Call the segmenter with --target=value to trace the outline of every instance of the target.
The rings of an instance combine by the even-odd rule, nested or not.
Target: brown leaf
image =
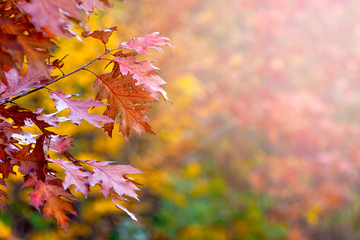
[[[46,49],[50,48],[54,48],[57,46],[50,39],[39,32],[34,31],[26,24],[19,24],[7,23],[0,25],[0,29],[7,34],[17,35],[17,42],[21,45],[22,51],[16,51],[16,54],[12,54],[17,57],[16,61],[21,65],[23,64],[23,59],[24,55],[27,57],[28,63],[33,69],[37,71],[40,76],[50,77],[50,71],[48,66],[45,61],[47,58],[52,57]],[[24,34],[25,31],[29,34]]]
[[[99,91],[96,97],[97,100],[107,99],[108,105],[104,113],[107,116],[115,120],[116,116],[120,116],[121,118],[119,131],[123,134],[126,139],[128,139],[130,134],[130,128],[134,129],[139,134],[143,131],[151,133],[154,133],[148,123],[149,119],[145,115],[150,108],[147,103],[157,101],[146,91],[144,91],[142,85],[135,86],[135,82],[130,75],[126,76],[120,75],[117,77],[110,73],[100,76],[96,81],[95,86],[99,86]],[[114,127],[114,123],[106,123],[104,126],[106,132],[108,132],[109,136],[112,136],[112,131]]]
[[[132,79],[136,80],[136,85],[143,85],[143,88],[150,93],[152,97],[158,100],[158,94],[161,94],[165,100],[169,100],[165,91],[160,86],[166,83],[157,73],[158,68],[152,65],[150,61],[146,61],[138,62],[136,61],[135,56],[126,56],[128,57],[116,56],[112,61],[119,64],[121,74],[126,75],[132,75]]]
[[[66,211],[76,216],[76,213],[71,203],[59,197],[64,197],[71,200],[77,200],[69,191],[64,189],[60,180],[52,176],[46,176],[45,181],[38,180],[34,177],[29,178],[24,184],[23,187],[35,186],[34,190],[29,194],[30,198],[31,198],[29,203],[31,204],[39,210],[39,207],[43,205],[43,212],[45,217],[54,216],[57,220],[58,224],[66,231],[68,226],[69,217],[66,215],[65,211]]]
[[[81,12],[74,0],[57,0],[53,1],[45,0],[32,0],[31,2],[25,3],[19,3],[18,6],[25,12],[31,16],[31,22],[36,26],[38,30],[41,30],[41,27],[47,27],[52,33],[60,35],[66,37],[70,37],[74,35],[69,31],[68,26],[72,26],[71,25],[69,20],[74,20],[78,22],[83,21],[83,17]]]
[[[13,159],[11,164],[15,164],[19,166],[19,171],[23,174],[28,174],[31,172],[35,172],[37,177],[38,176],[40,179],[44,179],[44,177],[45,157],[43,147],[45,137],[46,136],[42,135],[36,140],[36,144],[33,150],[31,144],[23,146],[21,150],[12,154]]]
[[[115,122],[111,118],[101,115],[93,113],[89,113],[88,110],[90,108],[104,106],[106,105],[100,101],[98,101],[88,98],[89,99],[73,100],[72,101],[71,97],[76,95],[69,95],[65,94],[60,90],[56,90],[58,91],[51,92],[49,95],[54,101],[56,108],[60,111],[66,109],[70,109],[70,113],[68,117],[70,118],[72,123],[79,125],[83,119],[89,123],[99,128],[101,127],[100,122],[106,123],[110,123]]]
[[[112,32],[117,30],[117,26],[113,26],[115,27],[108,28],[104,30],[96,30],[93,32],[85,31],[80,35],[85,38],[90,36],[101,41],[104,44],[108,42],[110,37],[112,34]]]

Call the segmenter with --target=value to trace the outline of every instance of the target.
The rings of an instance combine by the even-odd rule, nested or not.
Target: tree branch
[[[98,60],[103,56],[110,53],[110,52],[114,50],[107,50],[104,52],[96,58],[82,66],[76,69],[71,72],[57,78],[51,82],[44,86],[39,87],[22,94],[15,97],[11,99],[6,100],[0,103],[0,105],[1,105],[12,102],[16,100],[26,96],[37,91],[47,87],[48,86],[56,82],[73,74],[81,70],[88,70],[86,67]]]

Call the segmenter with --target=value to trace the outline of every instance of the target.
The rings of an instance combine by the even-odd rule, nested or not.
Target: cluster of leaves
[[[111,138],[115,123],[119,123],[119,130],[128,140],[131,128],[138,133],[144,132],[153,133],[145,115],[149,108],[148,103],[159,101],[159,95],[168,100],[166,93],[160,86],[165,83],[159,76],[156,68],[148,61],[137,61],[136,56],[143,53],[148,54],[150,48],[162,52],[160,46],[172,46],[169,40],[154,33],[122,43],[115,49],[108,49],[106,44],[116,27],[91,32],[83,31],[82,37],[92,37],[101,41],[106,49],[101,55],[77,69],[66,74],[61,71],[63,59],[51,60],[50,50],[56,46],[55,41],[57,36],[81,38],[70,29],[71,23],[81,25],[85,20],[83,15],[92,13],[95,8],[102,10],[104,6],[112,7],[108,0],[50,1],[34,0],[28,1],[8,1],[0,2],[0,78],[0,174],[1,172],[0,185],[6,187],[5,179],[11,174],[15,174],[15,165],[24,178],[23,188],[31,188],[29,203],[39,210],[41,206],[45,217],[54,216],[61,227],[66,231],[69,219],[65,212],[77,215],[70,200],[76,200],[68,188],[73,184],[76,192],[81,192],[86,198],[90,186],[100,185],[104,197],[110,196],[115,205],[126,212],[136,221],[135,216],[115,200],[126,200],[125,196],[136,198],[137,182],[126,175],[141,173],[130,165],[116,165],[110,161],[81,160],[76,158],[68,151],[74,139],[70,136],[56,134],[52,129],[58,127],[60,123],[67,121],[77,125],[83,120],[99,128],[103,128]],[[81,70],[88,71],[95,75],[94,87],[98,87],[95,99],[71,99],[78,94],[65,94],[60,90],[52,91],[48,86]],[[31,110],[19,106],[14,101],[42,89],[47,89],[58,112],[43,114],[43,109]],[[100,61],[105,61],[113,67],[110,72],[98,75],[85,67]],[[50,164],[59,164],[65,171],[65,179],[61,180]],[[102,115],[88,112],[92,108],[107,106]],[[62,76],[52,76],[53,69],[60,69]],[[38,128],[38,135],[31,132],[29,128]],[[0,190],[0,197],[7,197],[6,191]],[[69,113],[67,117],[62,116],[66,108]],[[0,200],[0,207],[4,206]]]

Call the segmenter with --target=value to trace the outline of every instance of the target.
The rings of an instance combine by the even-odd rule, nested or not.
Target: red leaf
[[[33,112],[24,108],[22,108],[18,106],[17,105],[6,108],[6,106],[4,105],[0,105],[0,114],[2,117],[12,119],[13,123],[12,122],[13,126],[17,126],[21,127],[26,126],[31,126],[28,124],[32,122],[28,121],[31,120],[44,134],[48,136],[54,133],[51,132],[45,128],[51,127],[51,125],[45,121],[41,120],[41,115],[36,112]],[[40,119],[37,118],[39,117]]]
[[[15,175],[15,172],[13,170],[12,165],[11,165],[9,160],[8,160],[4,162],[0,162],[0,173],[1,173],[3,178],[7,178],[8,177],[10,173],[14,173]]]
[[[109,165],[109,163],[114,163],[110,161],[106,161],[98,162],[94,160],[89,161],[85,162],[93,167],[94,167],[93,174],[89,177],[88,181],[91,186],[95,186],[97,184],[101,184],[101,191],[106,198],[112,189],[116,194],[122,197],[124,195],[138,199],[135,191],[140,189],[128,178],[124,175],[131,174],[137,174],[142,172],[129,165]]]
[[[87,183],[87,179],[91,174],[79,166],[74,165],[69,162],[61,160],[62,159],[53,159],[55,160],[50,159],[50,161],[51,161],[58,164],[64,169],[65,169],[65,178],[63,184],[64,189],[68,189],[72,184],[75,185],[75,192],[79,191],[83,193],[86,198],[89,190],[89,188]]]
[[[85,31],[80,35],[85,38],[90,36],[101,41],[104,44],[108,42],[110,37],[112,34],[112,32],[117,30],[117,28],[115,25],[114,27],[108,28],[104,30],[96,30],[93,32]]]
[[[43,211],[45,217],[54,216],[57,220],[58,224],[66,231],[68,226],[69,219],[65,212],[66,211],[76,216],[76,213],[71,203],[59,197],[64,197],[68,199],[75,200],[77,199],[67,190],[64,190],[60,180],[55,178],[51,176],[47,176],[45,181],[38,180],[34,177],[30,178],[26,181],[24,183],[23,187],[34,186],[35,188],[29,195],[31,198],[29,203],[39,210],[39,207],[43,205]]]
[[[23,64],[23,58],[25,54],[26,56],[30,70],[31,69],[36,73],[47,78],[51,77],[50,76],[50,71],[48,66],[45,60],[51,56],[47,50],[49,48],[55,48],[56,46],[49,38],[45,36],[40,32],[36,32],[34,28],[30,29],[28,25],[24,24],[17,24],[8,23],[0,25],[2,30],[6,32],[6,33],[16,35],[18,43],[22,46],[22,51],[17,51],[12,55],[16,55],[17,62],[21,65]],[[28,31],[27,35],[23,34]],[[10,64],[8,65],[14,66],[14,64]]]
[[[13,160],[10,162],[19,166],[19,171],[23,174],[28,174],[33,171],[34,172],[35,172],[38,177],[43,178],[44,178],[44,174],[43,172],[45,165],[45,158],[44,154],[43,145],[45,137],[46,136],[42,135],[36,140],[36,143],[34,149],[32,149],[32,144],[27,145],[23,146],[21,150],[12,154]]]
[[[69,120],[71,120],[65,117],[57,117],[55,114],[57,113],[49,114],[40,114],[39,113],[40,113],[42,109],[40,109],[34,112],[37,113],[40,115],[38,115],[36,118],[36,120],[40,121],[45,122],[50,126],[54,127],[58,127],[58,124],[61,122],[65,122]]]
[[[134,56],[126,56],[128,57],[117,56],[111,61],[118,63],[120,67],[120,72],[124,75],[131,74],[133,79],[137,80],[136,85],[142,85],[150,93],[152,97],[158,100],[158,92],[162,95],[165,100],[169,100],[166,93],[160,86],[166,83],[157,73],[158,68],[154,66],[148,61],[137,62]]]
[[[136,86],[134,81],[129,74],[129,76],[124,76],[120,75],[117,77],[111,73],[100,75],[100,79],[96,79],[95,86],[99,86],[99,91],[96,97],[97,100],[107,99],[109,104],[103,114],[113,119],[117,116],[121,117],[120,130],[126,139],[128,139],[130,132],[130,128],[133,128],[139,134],[143,131],[151,133],[154,133],[148,123],[148,119],[145,115],[150,108],[146,103],[157,101],[151,97],[149,93],[143,90],[142,85]],[[108,123],[103,126],[110,136],[112,136],[112,131],[114,127],[114,123]]]
[[[68,117],[70,118],[72,123],[79,125],[82,119],[86,120],[86,121],[95,126],[100,128],[101,126],[98,124],[101,122],[106,123],[110,123],[115,121],[106,116],[101,115],[87,112],[87,110],[92,107],[105,106],[105,104],[100,101],[98,101],[88,98],[89,99],[73,100],[70,98],[77,95],[69,95],[65,94],[60,90],[58,90],[49,94],[49,95],[54,101],[56,108],[60,111],[68,108],[70,109],[70,113]]]
[[[146,36],[139,38],[133,38],[129,41],[121,44],[120,47],[137,51],[139,53],[149,53],[147,48],[151,48],[159,52],[163,52],[163,50],[158,46],[170,46],[174,47],[174,46],[167,37],[159,37],[159,32],[154,32],[154,33],[146,35]]]
[[[124,195],[134,198],[138,200],[135,190],[139,190],[134,181],[124,175],[131,174],[137,174],[141,172],[129,165],[109,165],[110,161],[106,161],[98,162],[94,160],[89,161],[85,162],[90,165],[94,168],[93,173],[89,178],[88,181],[91,186],[95,186],[97,184],[101,185],[101,191],[106,198],[110,194],[112,200],[117,207],[122,210],[126,212],[132,219],[137,220],[134,214],[130,212],[124,207],[119,204],[115,201],[116,199],[125,200]]]
[[[21,9],[32,17],[31,19],[32,23],[36,26],[38,30],[45,26],[49,29],[52,33],[62,35],[60,36],[70,37],[74,35],[73,33],[69,31],[68,26],[71,26],[69,19],[78,21],[79,22],[83,20],[82,14],[75,1],[73,0],[57,0],[53,1],[45,0],[33,0],[28,3],[23,3],[17,4]]]
[[[71,144],[73,140],[73,138],[71,137],[63,136],[61,135],[51,136],[51,141],[52,145],[50,146],[50,150],[52,150],[57,152],[60,154],[62,154],[68,150],[71,146]]]
[[[80,7],[85,11],[89,13],[92,13],[95,7],[96,8],[100,10],[103,10],[104,5],[108,7],[113,7],[109,0],[81,0],[81,4]]]

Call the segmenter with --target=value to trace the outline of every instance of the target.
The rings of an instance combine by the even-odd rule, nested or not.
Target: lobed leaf
[[[158,47],[161,46],[169,46],[174,47],[174,46],[168,38],[164,37],[159,37],[159,32],[153,32],[155,33],[148,34],[143,37],[139,38],[133,38],[127,42],[122,43],[119,47],[127,49],[134,50],[139,53],[149,53],[148,48],[151,48],[159,52],[163,52],[162,48]]]
[[[110,161],[104,161],[98,162],[94,160],[89,160],[91,161],[86,161],[86,164],[90,165],[94,168],[93,173],[89,178],[88,181],[91,186],[95,186],[97,184],[101,184],[101,192],[105,197],[109,196],[110,190],[112,190],[117,194],[122,197],[125,195],[138,199],[135,191],[140,189],[129,179],[124,175],[131,174],[137,174],[142,172],[129,165],[109,165],[109,163],[114,163]]]
[[[75,192],[79,192],[79,191],[83,193],[86,198],[89,190],[89,186],[87,182],[87,178],[90,177],[91,174],[84,169],[69,162],[59,159],[48,159],[52,162],[59,164],[65,171],[65,178],[63,184],[64,189],[68,189],[71,185],[75,185]]]
[[[34,176],[27,179],[24,183],[23,187],[28,187],[33,186],[34,190],[29,194],[30,198],[30,204],[32,205],[40,211],[40,206],[43,206],[43,212],[45,217],[52,216],[56,218],[59,225],[66,231],[68,226],[69,217],[66,215],[65,211],[66,211],[76,216],[76,213],[71,203],[61,198],[62,197],[71,200],[77,200],[68,190],[64,190],[60,180],[52,176],[47,175],[45,181],[39,180]]]
[[[125,57],[119,56],[115,57],[112,61],[119,64],[121,74],[126,75],[130,74],[135,81],[136,79],[136,85],[143,85],[143,88],[150,93],[150,94],[154,99],[158,100],[158,94],[161,94],[165,100],[169,100],[165,91],[160,86],[166,83],[157,73],[158,68],[152,65],[150,61],[146,61],[138,62],[136,61],[135,56],[130,56]]]
[[[129,137],[131,128],[135,130],[139,134],[143,131],[151,133],[154,133],[148,123],[149,119],[145,115],[150,108],[147,103],[156,101],[149,93],[143,90],[142,86],[136,86],[134,81],[130,76],[116,75],[109,73],[100,76],[95,82],[95,86],[99,86],[99,91],[96,97],[97,100],[107,99],[108,103],[106,110],[103,114],[113,119],[115,119],[117,115],[121,117],[119,129],[127,140]],[[103,126],[105,130],[111,137],[114,126],[114,123],[108,123]]]
[[[99,40],[103,43],[106,44],[109,40],[109,39],[113,32],[117,30],[117,29],[116,25],[115,27],[108,28],[104,30],[95,30],[94,32],[84,31],[83,31],[81,35],[85,38],[89,36]]]
[[[18,6],[25,12],[31,16],[31,21],[39,31],[42,27],[45,27],[55,34],[66,37],[70,37],[74,35],[67,27],[71,26],[70,20],[80,22],[84,20],[80,9],[77,5],[75,0],[58,0],[54,1],[44,0],[31,0],[31,2],[19,3]]]
[[[107,116],[91,113],[89,113],[87,109],[95,107],[104,106],[106,105],[100,101],[95,100],[88,98],[89,99],[73,100],[72,101],[71,97],[76,95],[69,95],[65,94],[60,90],[56,90],[58,91],[51,92],[49,95],[54,101],[56,108],[60,111],[67,109],[70,109],[70,113],[68,117],[70,118],[72,123],[79,125],[82,119],[95,126],[99,128],[101,127],[100,122],[107,123],[115,122]]]

